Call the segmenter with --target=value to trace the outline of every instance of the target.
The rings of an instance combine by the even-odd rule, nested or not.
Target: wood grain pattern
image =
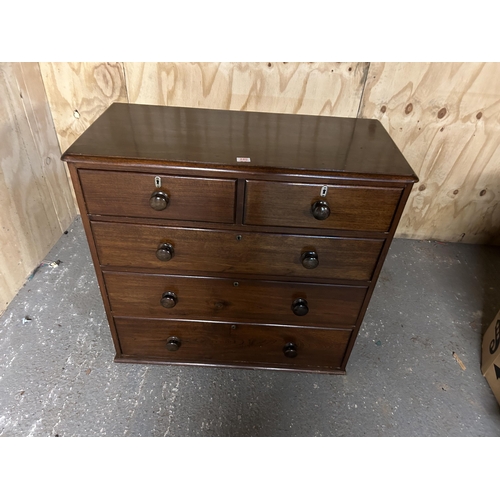
[[[40,70],[39,63],[21,63],[14,65],[16,78],[23,98],[22,100],[35,145],[39,153],[40,161],[41,176],[46,187],[44,195],[53,205],[57,215],[60,232],[64,231],[71,223],[76,213],[76,209],[72,192],[72,185],[65,165],[60,158],[60,149]]]
[[[500,110],[500,63],[372,63],[363,97],[360,116],[379,119],[408,160],[420,178],[420,182],[412,192],[398,229],[397,236],[458,242],[500,244],[500,141],[500,124],[498,117]]]
[[[355,323],[368,287],[364,286],[357,287],[295,283],[270,282],[247,280],[234,280],[221,278],[189,277],[103,272],[113,314],[120,316],[132,316],[150,318],[193,319],[212,321],[233,321],[268,324],[326,327],[337,327],[350,326]],[[297,316],[291,311],[292,304],[296,298],[303,298],[307,300],[310,312],[304,316]],[[164,292],[173,292],[178,296],[178,302],[174,307],[167,309],[161,306],[160,301]]]
[[[292,113],[352,117],[356,116],[368,65],[367,63],[288,63],[284,62],[210,63],[124,63],[129,103],[136,103],[256,111]]]
[[[340,368],[351,332],[350,330],[318,330],[303,328],[292,328],[238,324],[225,324],[152,320],[141,320],[118,317],[115,321],[123,354],[143,359],[147,358],[160,359],[171,362],[198,362],[218,364],[226,363],[250,366],[264,366],[268,365],[276,367],[323,369],[335,370]],[[286,343],[294,343],[297,347],[297,358],[287,358],[282,351]],[[182,343],[177,351],[171,352],[166,349],[167,340],[174,335]]]
[[[207,230],[127,224],[91,222],[92,228],[101,265],[145,269],[160,273],[204,272],[253,274],[310,278],[335,279],[370,280],[381,250],[384,240],[345,239],[339,238],[257,233],[237,233],[233,231]],[[301,262],[301,254],[307,251],[317,251],[320,264],[314,269],[306,269]],[[161,243],[170,243],[173,247],[174,257],[165,263],[157,259],[156,250]]]
[[[23,284],[27,277],[40,262],[72,220],[75,213],[74,205],[70,203],[71,193],[60,155],[37,63],[1,63],[0,68],[0,125],[0,306],[0,314]]]
[[[127,98],[122,63],[57,63],[43,62],[40,66],[60,145],[62,151],[66,150],[112,102],[127,102]]]
[[[162,188],[155,188],[155,175],[150,174],[132,173],[105,172],[97,170],[78,170],[84,192],[87,209],[89,214],[103,215],[117,215],[133,217],[149,217],[161,219],[170,219],[230,223],[234,222],[235,212],[235,197],[236,181],[229,179],[216,179],[174,176],[161,176]],[[159,211],[154,210],[150,205],[150,198],[153,192],[161,191],[167,195],[169,202],[166,209]]]

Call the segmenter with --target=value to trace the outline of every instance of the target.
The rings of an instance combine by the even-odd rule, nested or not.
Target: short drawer
[[[383,245],[383,239],[356,239],[242,232],[164,227],[121,223],[92,222],[92,228],[101,265],[145,269],[160,273],[179,272],[216,272],[299,277],[309,278],[370,280]]]
[[[162,320],[146,320],[117,317],[115,323],[123,355],[140,360],[157,360],[178,363],[220,364],[285,368],[340,370],[352,330],[327,330],[277,327],[256,325],[186,322]]]
[[[389,230],[397,206],[402,193],[402,188],[386,188],[345,185],[328,185],[326,196],[321,196],[324,185],[318,184],[310,184],[256,181],[246,181],[244,223],[251,225],[284,226],[310,228],[373,231],[385,232]],[[317,215],[327,218],[320,220],[313,215],[313,207],[317,204]]]
[[[263,324],[332,327],[354,326],[367,291],[367,286],[347,286],[247,280],[236,280],[222,278],[190,277],[103,272],[112,310],[115,315],[160,318],[213,321],[231,321]]]
[[[172,176],[160,176],[162,187],[156,187],[155,175],[138,173],[105,171],[80,169],[79,174],[88,213],[92,215],[104,215],[166,219],[177,220],[233,223],[235,214],[235,180]]]

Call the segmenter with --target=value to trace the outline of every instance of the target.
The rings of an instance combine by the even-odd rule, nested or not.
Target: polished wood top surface
[[[303,115],[205,109],[120,103],[113,103],[62,156],[64,161],[99,161],[133,160],[155,162],[160,161],[172,165],[209,165],[224,169],[263,169],[271,174],[275,169],[299,174],[305,172],[336,172],[358,176],[386,176],[411,182],[419,180],[380,122],[376,120]],[[250,162],[238,162],[236,158],[250,158]]]

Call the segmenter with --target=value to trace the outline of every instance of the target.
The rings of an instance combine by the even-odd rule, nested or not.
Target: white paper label
[[[251,162],[251,159],[247,157],[238,157],[236,158],[237,162]]]

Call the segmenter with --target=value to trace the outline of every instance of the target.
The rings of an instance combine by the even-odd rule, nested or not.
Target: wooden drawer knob
[[[161,191],[154,191],[150,198],[150,206],[155,210],[160,211],[166,209],[169,203],[169,195]]]
[[[292,304],[292,310],[294,314],[298,316],[302,316],[306,315],[309,311],[309,310],[306,299],[298,298]]]
[[[174,336],[167,338],[167,340],[166,349],[170,351],[177,351],[181,346],[181,342],[179,338]]]
[[[308,252],[304,252],[301,256],[301,261],[303,266],[307,269],[312,269],[316,268],[319,264],[319,259],[318,254],[314,251],[306,251]]]
[[[321,200],[314,203],[313,203],[311,208],[313,216],[318,220],[323,220],[327,219],[330,215],[330,209],[328,204],[326,200]]]
[[[158,246],[158,248],[156,252],[156,257],[161,261],[168,261],[172,259],[174,255],[174,250],[172,245],[168,243],[163,243]]]
[[[283,347],[283,351],[286,357],[293,358],[295,358],[297,355],[297,346],[293,343],[288,343]]]
[[[160,301],[161,305],[166,308],[174,308],[177,303],[177,299],[178,301],[176,294],[172,292],[164,292]]]

